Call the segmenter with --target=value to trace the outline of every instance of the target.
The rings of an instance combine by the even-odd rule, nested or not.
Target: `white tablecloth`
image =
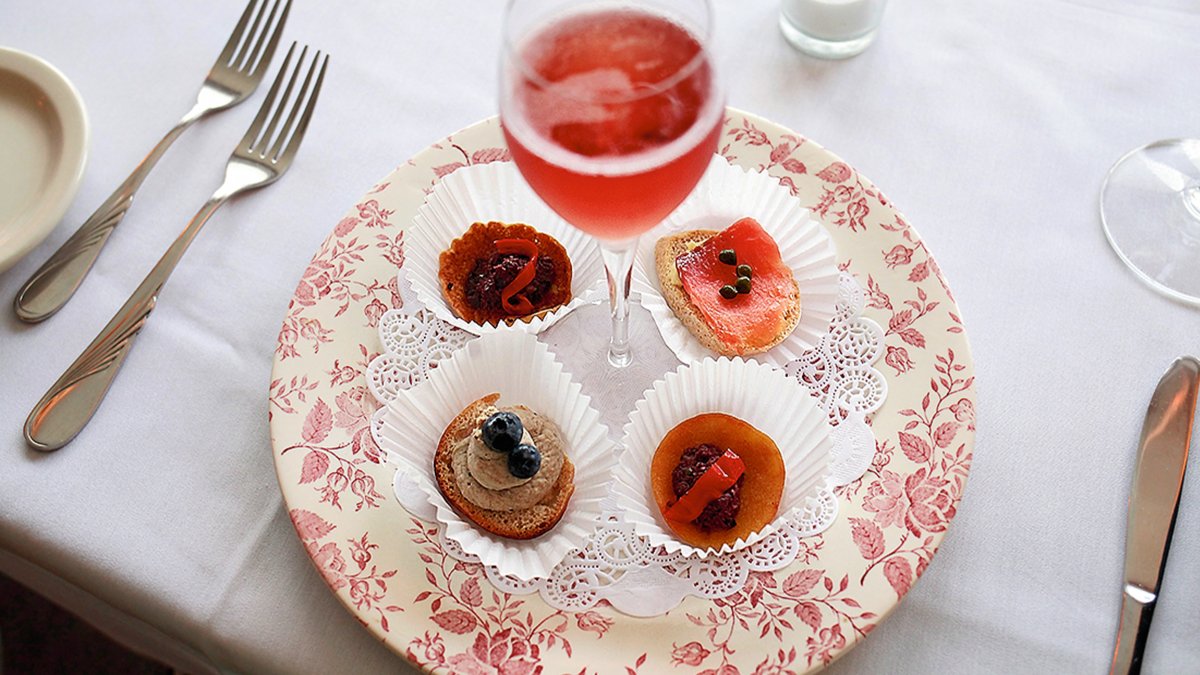
[[[1102,672],[1109,658],[1119,600],[1126,503],[1140,423],[1153,385],[1176,354],[1200,351],[1200,313],[1154,295],[1108,249],[1098,222],[1097,197],[1106,168],[1127,149],[1160,138],[1200,135],[1200,4],[1193,0],[897,0],[888,9],[880,39],[867,53],[846,62],[819,62],[794,53],[777,32],[777,1],[716,2],[722,60],[730,76],[730,103],[796,129],[838,153],[884,189],[930,244],[960,303],[977,362],[979,433],[971,479],[949,535],[933,563],[898,610],[830,672]],[[158,308],[95,420],[67,450],[47,456],[25,449],[19,428],[30,407],[103,325],[219,181],[223,162],[260,98],[202,122],[180,139],[146,183],[133,209],[74,301],[43,326],[23,326],[0,305],[0,568],[21,579],[135,647],[192,671],[325,673],[352,654],[364,673],[396,671],[403,663],[359,626],[320,581],[286,517],[272,468],[265,404],[275,338],[289,298],[310,256],[348,206],[394,166],[448,133],[493,113],[501,2],[320,2],[296,0],[286,36],[328,50],[333,56],[319,109],[296,165],[277,185],[232,202],[213,218],[167,286]],[[2,306],[182,113],[240,11],[242,0],[137,3],[7,0],[0,14],[0,44],[38,53],[69,75],[86,100],[92,126],[90,165],[62,227],[0,280]],[[1200,476],[1188,481],[1147,655],[1149,673],[1200,672]]]

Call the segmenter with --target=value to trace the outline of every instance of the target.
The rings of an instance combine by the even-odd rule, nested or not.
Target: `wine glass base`
[[[617,351],[610,347],[607,357],[608,363],[615,368],[625,368],[632,364],[633,360],[631,350],[628,348],[622,351]]]
[[[1156,142],[1131,151],[1117,161],[1107,175],[1101,190],[1100,215],[1105,235],[1118,257],[1145,283],[1158,292],[1186,304],[1200,307],[1200,139],[1176,139]]]
[[[630,311],[630,348],[635,357],[626,368],[610,367],[605,361],[609,340],[610,316],[607,302],[599,304],[586,305],[572,312],[538,337],[548,345],[564,368],[581,384],[584,394],[598,400],[621,401],[620,405],[600,407],[601,420],[615,436],[619,437],[635,404],[651,386],[667,372],[675,369],[681,363],[663,340],[651,314],[635,302]]]

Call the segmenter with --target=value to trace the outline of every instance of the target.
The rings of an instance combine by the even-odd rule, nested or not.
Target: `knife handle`
[[[1141,670],[1143,655],[1153,611],[1156,601],[1156,595],[1135,586],[1127,586],[1122,595],[1122,605],[1116,645],[1110,670],[1110,675],[1137,675]]]

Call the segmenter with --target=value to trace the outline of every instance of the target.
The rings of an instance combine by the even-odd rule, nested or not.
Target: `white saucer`
[[[80,94],[61,72],[40,58],[18,50],[0,47],[0,148],[4,149],[0,154],[0,273],[7,269],[44,239],[59,221],[76,193],[86,161],[89,131],[86,114]]]

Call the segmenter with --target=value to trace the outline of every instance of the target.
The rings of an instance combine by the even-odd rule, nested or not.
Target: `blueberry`
[[[497,412],[488,417],[482,427],[482,439],[486,446],[497,452],[509,452],[518,446],[524,432],[523,425],[520,419],[516,414],[509,412]]]
[[[508,462],[509,473],[515,477],[522,479],[531,478],[539,472],[541,461],[541,454],[533,445],[522,444],[516,446],[509,455]]]

